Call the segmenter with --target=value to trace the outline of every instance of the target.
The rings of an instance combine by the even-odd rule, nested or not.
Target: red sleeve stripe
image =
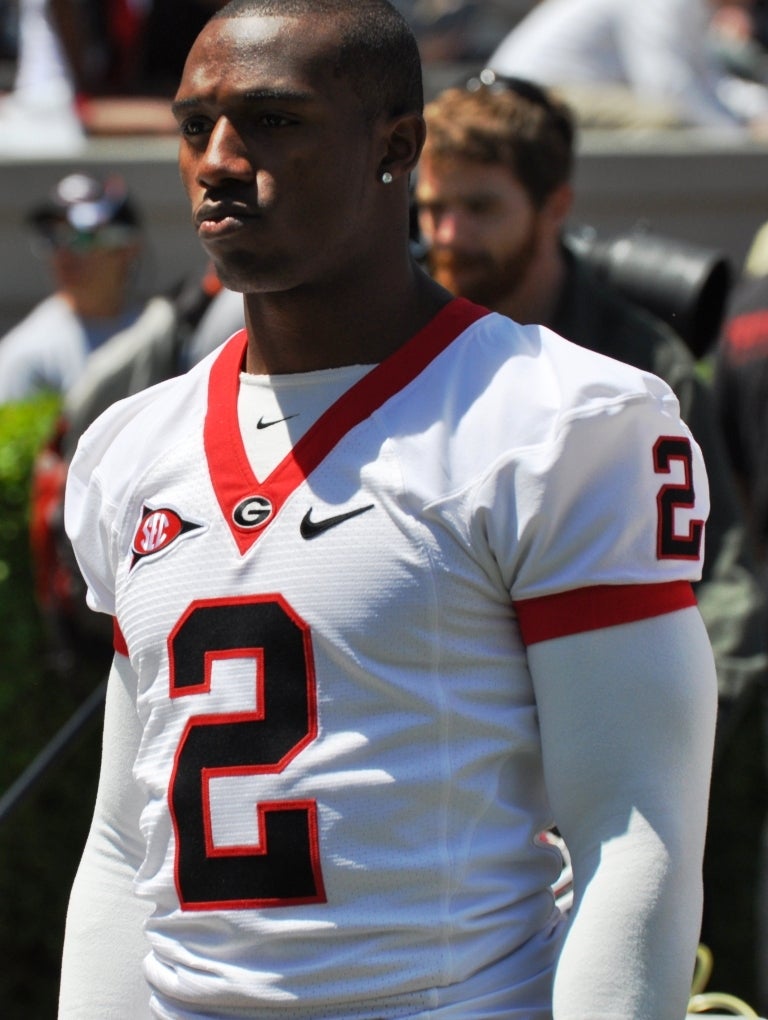
[[[128,657],[128,646],[115,617],[113,619],[113,647],[115,652]]]
[[[604,585],[585,588],[514,602],[523,639],[526,645],[574,634],[649,618],[696,605],[696,597],[689,581],[675,581],[663,583],[628,585]]]

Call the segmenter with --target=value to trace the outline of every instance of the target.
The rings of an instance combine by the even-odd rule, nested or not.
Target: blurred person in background
[[[749,250],[741,275],[733,289],[722,327],[714,363],[714,396],[719,423],[745,506],[748,525],[757,550],[764,583],[768,586],[768,403],[768,223],[759,229]],[[763,962],[760,978],[763,1013],[768,1011],[768,872],[765,868],[758,898],[759,944]],[[768,825],[764,830],[764,859],[768,859]],[[763,712],[768,716],[768,697],[763,701]],[[768,793],[763,789],[764,813]]]
[[[62,406],[63,423],[62,450],[67,460],[71,458],[80,436],[93,421],[114,402],[164,380],[182,374],[245,325],[241,296],[223,288],[214,268],[209,264],[201,272],[194,271],[164,292],[151,297],[139,317],[130,326],[114,335],[90,357],[80,377],[65,395]]]
[[[415,194],[428,267],[438,282],[453,292],[524,323],[541,322],[574,342],[662,377],[677,394],[683,416],[702,448],[709,473],[712,503],[703,576],[695,591],[713,647],[718,671],[720,719],[705,873],[705,936],[715,956],[714,981],[749,1000],[756,996],[755,893],[758,884],[760,834],[765,814],[766,769],[754,745],[762,746],[765,736],[758,713],[748,711],[764,694],[766,672],[766,602],[754,568],[710,394],[699,377],[690,350],[671,329],[597,278],[578,249],[568,243],[565,228],[573,203],[574,123],[571,109],[533,82],[500,78],[485,70],[466,87],[448,89],[426,106],[427,138],[418,169]]]
[[[484,62],[498,43],[533,5],[536,0],[411,0],[399,4],[416,34],[426,73],[432,78],[432,63],[448,64]]]
[[[123,47],[123,51],[134,52],[133,72],[137,86],[140,90],[169,97],[173,96],[189,49],[196,36],[212,13],[223,5],[224,0],[152,0],[145,7],[137,41],[131,46]]]
[[[138,210],[120,177],[112,176],[102,180],[76,172],[61,179],[45,202],[30,211],[27,218],[36,244],[53,277],[54,290],[0,340],[0,403],[26,399],[42,391],[66,392],[78,378],[89,355],[114,334],[128,327],[139,315],[142,307],[132,288],[142,248],[142,228]]]
[[[36,598],[48,641],[50,666],[63,677],[70,677],[86,658],[107,673],[112,653],[112,626],[102,627],[103,619],[86,609],[82,580],[63,528],[63,495],[69,464],[83,431],[112,403],[171,377],[180,375],[244,325],[242,296],[223,288],[212,264],[200,272],[192,272],[164,292],[150,297],[140,315],[126,328],[117,332],[89,356],[76,382],[65,392],[53,431],[35,459],[31,489],[30,534]]]
[[[710,47],[725,69],[738,77],[768,84],[768,0],[721,0],[720,4],[716,5],[710,24]]]
[[[746,505],[749,524],[768,582],[768,463],[765,452],[768,447],[768,226],[763,225],[755,235],[740,277],[731,294],[716,353],[714,388],[718,417],[731,461]]]
[[[15,157],[79,154],[84,148],[90,135],[121,135],[170,132],[174,126],[166,105],[159,106],[159,97],[167,101],[173,95],[187,49],[209,15],[221,4],[221,0],[18,0],[17,17],[8,19],[16,40],[10,56],[16,61],[11,92],[0,100],[0,122],[4,136],[3,154]]]
[[[486,63],[500,74],[528,79],[559,90],[572,106],[584,127],[668,127],[693,126],[740,133],[751,132],[763,138],[768,132],[768,89],[764,84],[727,73],[710,45],[713,18],[722,6],[752,8],[756,0],[645,0],[641,3],[629,3],[625,0],[541,0],[506,36]]]
[[[15,73],[11,93],[0,100],[0,125],[3,140],[2,151],[4,156],[51,155],[72,155],[81,151],[85,143],[85,133],[77,108],[78,79],[84,74],[86,60],[83,44],[82,6],[70,0],[18,0],[17,45]]]

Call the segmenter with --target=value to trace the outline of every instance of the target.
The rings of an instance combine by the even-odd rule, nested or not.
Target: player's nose
[[[212,129],[204,152],[198,164],[197,173],[199,183],[204,186],[215,186],[225,179],[249,180],[255,175],[249,151],[235,125],[226,116],[220,116]]]

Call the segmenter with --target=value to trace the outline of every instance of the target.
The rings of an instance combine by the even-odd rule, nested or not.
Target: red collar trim
[[[240,372],[244,361],[247,339],[246,330],[241,330],[226,343],[211,369],[204,433],[204,443],[211,480],[221,509],[241,554],[245,554],[275,518],[290,495],[312,472],[347,433],[408,384],[458,336],[475,321],[487,314],[487,310],[458,297],[442,308],[428,324],[405,344],[343,394],[319,419],[268,477],[259,481],[252,471],[242,442],[237,415],[237,398]],[[271,515],[259,526],[246,527],[237,523],[235,513],[238,507],[257,495],[271,504]]]

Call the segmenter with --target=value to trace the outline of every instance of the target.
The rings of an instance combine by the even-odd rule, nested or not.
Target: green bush
[[[3,655],[0,667],[0,720],[14,725],[12,714],[18,706],[20,693],[40,679],[40,654],[43,643],[42,623],[34,600],[29,545],[29,517],[31,468],[35,455],[51,432],[58,410],[56,397],[45,397],[38,400],[0,407],[0,616],[3,632]],[[18,753],[11,757],[11,746],[6,745],[0,763],[0,783],[4,789],[25,757],[25,748],[13,748]],[[13,731],[3,724],[2,734],[8,738]]]
[[[69,890],[86,835],[95,794],[100,738],[98,712],[75,746],[31,790],[27,799],[0,823],[0,954],[7,964],[0,969],[0,1013],[7,1020],[55,1018],[62,936]],[[69,674],[54,666],[47,631],[34,598],[29,539],[30,478],[34,458],[52,430],[58,411],[58,399],[47,397],[0,408],[0,613],[3,653],[0,662],[0,794],[6,791],[77,709],[104,673],[88,661]]]

